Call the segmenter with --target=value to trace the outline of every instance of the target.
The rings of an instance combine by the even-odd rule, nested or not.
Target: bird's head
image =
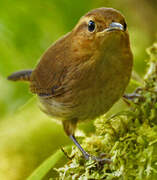
[[[104,49],[111,50],[112,52],[118,48],[124,47],[124,48],[128,47],[129,49],[129,40],[127,28],[127,24],[126,23],[123,15],[118,11],[112,8],[99,8],[90,11],[81,18],[75,27],[72,32],[73,36],[72,41],[73,46],[77,52],[82,53],[93,53],[97,51],[103,51]]]

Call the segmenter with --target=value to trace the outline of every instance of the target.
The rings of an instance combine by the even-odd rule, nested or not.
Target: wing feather
[[[68,52],[69,45],[68,41],[70,34],[69,32],[68,34],[59,40],[54,44],[45,52],[36,68],[35,69],[32,73],[31,77],[31,81],[30,88],[31,92],[40,95],[50,96],[54,96],[59,95],[62,91],[63,93],[62,83],[64,78],[65,78],[67,71],[66,62],[69,57]]]

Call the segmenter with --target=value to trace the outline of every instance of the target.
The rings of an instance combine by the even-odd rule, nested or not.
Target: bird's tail
[[[19,71],[14,73],[7,77],[9,78],[6,79],[13,81],[30,81],[31,73],[32,75],[32,70],[21,70],[23,71]]]

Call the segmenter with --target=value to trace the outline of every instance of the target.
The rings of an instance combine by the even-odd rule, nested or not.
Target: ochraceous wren
[[[30,88],[31,92],[37,95],[42,103],[44,112],[61,121],[66,133],[80,150],[87,160],[90,156],[93,160],[106,162],[110,159],[103,159],[88,154],[80,145],[76,140],[74,135],[77,123],[81,121],[90,120],[94,119],[108,111],[112,106],[123,94],[127,86],[130,79],[132,69],[133,59],[132,53],[130,47],[129,37],[126,23],[123,15],[118,11],[112,8],[99,8],[90,11],[82,17],[72,31],[68,33],[51,45],[43,55],[40,61],[34,70],[25,70],[14,73],[8,77],[9,80],[16,81],[30,81]]]

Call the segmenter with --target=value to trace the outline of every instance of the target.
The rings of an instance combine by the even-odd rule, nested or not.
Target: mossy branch
[[[82,142],[83,147],[89,151],[89,152],[98,156],[100,153],[105,152],[106,154],[105,156],[112,159],[113,162],[110,164],[106,164],[102,165],[92,161],[85,161],[82,156],[78,149],[74,147],[72,151],[72,155],[75,154],[75,157],[69,162],[61,168],[57,169],[58,173],[58,179],[107,179],[130,180],[149,179],[153,180],[157,179],[157,42],[152,46],[147,51],[150,57],[148,61],[148,70],[144,78],[144,86],[139,88],[137,92],[139,96],[133,99],[128,110],[124,112],[118,114],[109,119],[102,117],[95,121],[96,133],[89,137],[85,137]]]

